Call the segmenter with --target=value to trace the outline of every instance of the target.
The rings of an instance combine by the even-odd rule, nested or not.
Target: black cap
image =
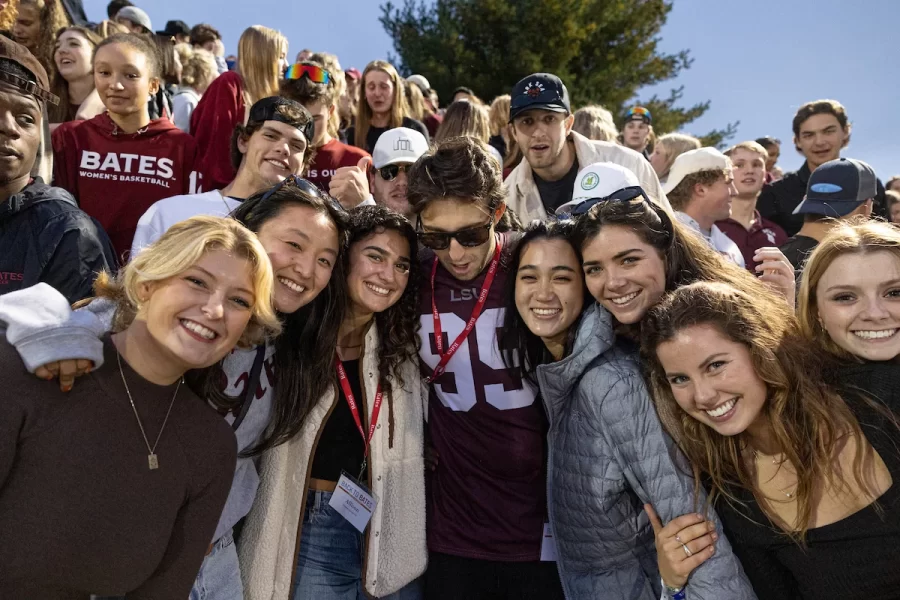
[[[184,21],[178,20],[171,20],[167,22],[164,30],[156,32],[158,35],[167,36],[175,36],[177,35],[190,36],[191,30]]]
[[[515,85],[511,94],[510,114],[509,118],[510,122],[523,112],[535,109],[547,110],[555,112],[571,113],[569,95],[565,86],[557,76],[547,73],[535,73],[524,78]]]
[[[253,123],[261,123],[267,121],[279,121],[299,129],[306,139],[308,144],[312,143],[314,136],[314,123],[311,114],[298,102],[279,96],[270,96],[262,99],[253,104],[249,112],[248,124]],[[288,107],[301,113],[300,119],[295,119],[281,108]]]

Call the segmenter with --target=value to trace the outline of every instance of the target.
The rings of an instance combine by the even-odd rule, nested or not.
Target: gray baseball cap
[[[837,218],[846,216],[877,194],[877,178],[873,168],[863,161],[846,158],[842,158],[823,163],[811,174],[808,184],[805,199],[794,209],[793,214],[816,214]]]

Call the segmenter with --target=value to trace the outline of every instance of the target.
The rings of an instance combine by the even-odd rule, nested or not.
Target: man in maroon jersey
[[[564,597],[554,562],[540,562],[544,523],[546,519],[545,448],[546,421],[534,391],[524,384],[517,369],[505,369],[496,338],[505,311],[503,293],[507,258],[518,237],[513,233],[495,234],[495,225],[506,209],[500,168],[484,143],[470,138],[454,138],[440,144],[420,158],[410,170],[407,197],[418,218],[419,240],[427,249],[419,254],[430,280],[425,282],[421,296],[421,359],[423,376],[429,381],[428,434],[437,458],[427,489],[429,568],[426,575],[427,600],[474,600],[498,598],[547,600]]]

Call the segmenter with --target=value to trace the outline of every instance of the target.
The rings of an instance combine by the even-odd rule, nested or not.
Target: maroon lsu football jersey
[[[429,473],[427,493],[427,532],[429,551],[478,559],[515,562],[539,560],[543,525],[546,519],[545,452],[546,419],[535,392],[522,379],[518,370],[506,368],[498,348],[498,335],[504,319],[504,287],[510,275],[506,268],[517,234],[500,234],[503,256],[481,314],[475,326],[447,364],[446,371],[429,386],[428,431],[431,443],[439,455],[437,470]],[[458,281],[439,263],[435,277],[434,292],[436,307],[440,314],[443,348],[447,349],[465,328],[476,305],[488,268],[472,281]],[[435,343],[430,280],[426,280],[421,297],[421,361],[423,377],[431,376],[440,358]],[[430,278],[435,254],[427,249],[420,254],[426,278]]]

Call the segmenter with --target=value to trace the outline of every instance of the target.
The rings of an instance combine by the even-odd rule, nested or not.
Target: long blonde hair
[[[805,265],[802,276],[798,301],[798,316],[801,328],[806,337],[831,354],[845,359],[854,357],[834,342],[819,321],[817,287],[824,274],[837,258],[850,254],[866,255],[878,252],[889,252],[900,260],[900,229],[889,223],[869,220],[864,217],[860,217],[853,221],[836,223],[834,227],[823,239],[812,252]]]
[[[179,275],[194,265],[209,251],[221,250],[247,260],[251,266],[252,291],[254,296],[250,322],[237,344],[242,347],[251,347],[262,342],[265,337],[277,335],[281,328],[273,303],[274,274],[266,252],[254,233],[232,218],[196,216],[172,225],[157,241],[142,250],[114,277],[107,273],[100,273],[94,285],[96,296],[110,299],[117,305],[112,330],[122,331],[131,325],[140,310],[140,286],[149,282],[159,282]]]
[[[449,138],[466,136],[476,138],[484,142],[488,142],[490,135],[487,110],[483,105],[479,105],[467,100],[459,100],[451,104],[446,111],[442,122],[433,139],[433,143],[437,144]]]
[[[771,294],[752,293],[724,283],[706,281],[678,288],[650,311],[642,323],[641,351],[649,376],[653,397],[661,419],[692,465],[697,493],[703,479],[709,484],[708,504],[712,505],[717,499],[725,500],[748,518],[738,491],[749,491],[762,511],[797,543],[803,543],[815,512],[817,497],[822,485],[847,491],[851,478],[834,466],[835,453],[846,439],[856,439],[857,452],[853,459],[853,481],[874,500],[875,496],[864,469],[873,453],[854,414],[834,389],[824,383],[824,365],[817,348],[801,335],[798,323],[787,303]],[[767,399],[760,415],[770,423],[774,440],[788,462],[796,467],[798,482],[793,497],[797,503],[796,523],[785,523],[769,507],[769,502],[757,488],[755,473],[748,460],[746,435],[724,436],[681,409],[677,403],[657,354],[658,346],[673,339],[683,329],[698,325],[710,325],[725,337],[748,348],[755,373],[767,386]]]
[[[241,35],[238,46],[238,71],[243,81],[246,106],[250,106],[259,100],[271,96],[277,96],[282,75],[280,71],[279,61],[283,53],[287,52],[288,44],[287,39],[279,31],[259,25],[255,25],[246,29]]]
[[[489,123],[490,133],[492,136],[501,135],[505,141],[508,137],[508,127],[511,97],[508,93],[497,97],[491,102],[489,109]]]
[[[666,152],[667,158],[664,170],[658,176],[662,178],[667,176],[676,158],[682,154],[689,151],[699,149],[702,145],[699,139],[691,135],[676,133],[670,133],[660,137],[657,141],[657,146],[661,146]]]
[[[57,31],[70,25],[69,20],[65,10],[59,0],[19,0],[19,12],[22,6],[32,6],[38,11],[40,24],[40,37],[36,48],[32,53],[45,69],[49,80],[52,80],[56,72],[56,67],[54,57]]]
[[[357,105],[358,109],[353,144],[370,152],[373,148],[366,148],[366,140],[371,124],[373,112],[366,99],[366,79],[369,73],[376,70],[381,71],[388,75],[393,85],[393,96],[387,128],[390,129],[402,126],[403,119],[408,113],[403,84],[395,68],[388,61],[374,60],[367,65],[363,73],[359,87],[359,97]]]
[[[0,30],[5,31],[11,31],[17,18],[19,0],[8,0],[8,1],[2,10],[0,10]]]
[[[591,140],[614,142],[619,134],[610,111],[599,105],[591,105],[577,109],[574,114],[574,121],[572,129]]]

